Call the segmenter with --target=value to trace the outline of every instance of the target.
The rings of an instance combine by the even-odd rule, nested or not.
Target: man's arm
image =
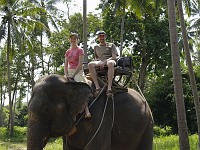
[[[96,45],[94,48],[94,60],[98,60],[98,57],[96,53]]]

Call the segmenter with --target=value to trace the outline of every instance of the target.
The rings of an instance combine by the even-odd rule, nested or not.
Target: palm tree
[[[125,30],[124,32],[125,17],[126,12],[125,12],[128,7],[129,7],[130,1],[131,0],[112,0],[103,2],[104,4],[103,3],[104,7],[103,8],[109,4],[110,3],[112,3],[114,5],[114,9],[113,13],[116,14],[118,11],[121,15],[121,26],[120,41],[120,56],[122,56],[123,44],[124,40],[124,36]]]
[[[138,0],[134,1],[128,0],[107,0],[109,1],[104,1],[103,4],[104,5],[103,10],[105,10],[105,7],[110,3],[114,5],[114,9],[113,11],[114,15],[117,11],[122,17],[121,25],[120,44],[120,56],[122,56],[122,52],[124,40],[124,35],[125,31],[124,28],[125,20],[126,10],[128,10],[134,13],[138,18],[142,20],[146,20],[148,15],[146,14],[153,14],[154,7],[153,7],[154,5],[151,0]],[[141,50],[142,60],[142,61],[140,69],[138,83],[141,90],[142,91],[143,91],[145,84],[145,79],[147,74],[147,70],[148,62],[146,58],[147,51],[147,47],[145,43],[146,43],[145,38],[140,42],[144,43],[142,44],[143,46]]]
[[[191,87],[194,99],[194,102],[197,119],[198,131],[198,137],[200,137],[200,106],[198,92],[195,78],[192,64],[189,48],[188,42],[188,38],[186,28],[183,12],[182,5],[182,0],[177,0],[178,7],[180,20],[181,25],[181,29],[183,38],[183,43],[186,56],[186,60],[188,68],[190,80]],[[199,138],[198,146],[200,149],[200,140]]]
[[[200,1],[198,0],[194,1],[193,0],[191,7],[192,5],[191,10],[191,15],[193,18],[192,17],[191,21],[192,26],[190,27],[196,29],[197,33],[197,36],[199,36],[200,32],[200,16],[199,18],[200,14],[200,11],[199,13],[200,7]]]
[[[182,80],[180,64],[180,56],[178,42],[178,36],[176,28],[177,27],[176,20],[175,1],[173,0],[168,0],[168,13],[169,21],[170,39],[171,46],[172,60],[173,73],[174,83],[174,87],[176,103],[177,113],[179,138],[180,149],[183,150],[183,149],[188,150],[190,149],[188,135],[188,130],[186,116],[185,111],[185,107],[183,95],[183,91]]]
[[[13,112],[12,108],[13,108],[11,97],[11,73],[10,69],[11,63],[11,59],[14,52],[14,50],[16,50],[15,46],[17,45],[19,50],[23,48],[22,43],[21,45],[22,37],[27,39],[27,44],[31,50],[32,46],[30,40],[24,31],[24,27],[31,29],[36,23],[42,25],[38,22],[36,22],[28,17],[28,16],[32,15],[36,12],[37,8],[33,7],[34,6],[28,4],[27,1],[13,0],[11,1],[0,1],[0,7],[1,15],[3,16],[1,21],[0,28],[0,41],[5,40],[7,44],[6,48],[7,50],[6,59],[7,57],[7,68],[8,88],[8,94],[10,114],[9,119],[10,117],[10,122],[9,127],[11,137],[13,134],[13,124],[14,126],[13,117]]]
[[[55,7],[55,4],[61,0],[28,0],[32,3],[36,5],[36,6],[45,10],[45,12],[41,12],[40,15],[40,19],[39,17],[40,22],[44,24],[46,28],[42,28],[39,34],[40,34],[40,42],[41,56],[42,72],[43,76],[45,74],[44,63],[44,56],[43,52],[44,54],[43,45],[43,34],[44,30],[45,30],[48,37],[50,36],[50,32],[49,23],[51,23],[54,28],[58,31],[58,28],[55,21],[56,18],[55,15],[59,10]]]
[[[200,34],[200,10],[199,12],[200,8],[200,1],[198,0],[194,1],[193,0],[191,7],[191,18],[192,18],[189,23],[190,25],[190,33],[191,33],[196,36],[195,42],[196,46],[198,46],[199,40],[198,38]]]
[[[19,43],[19,39],[20,35],[19,34],[20,32],[18,31],[16,21],[19,22],[16,20],[17,14],[21,13],[18,11],[21,10],[20,3],[22,3],[17,1],[17,0],[13,1],[1,1],[1,11],[3,15],[1,25],[0,41],[1,40],[4,38],[6,39],[7,45],[7,56],[6,54],[7,62],[7,69],[8,87],[8,91],[9,105],[10,115],[9,113],[10,127],[9,125],[10,130],[10,134],[12,137],[13,133],[13,113],[12,109],[11,92],[11,81],[10,66],[10,62],[11,46],[11,41],[15,41]],[[7,38],[6,35],[6,30],[7,32]],[[10,38],[14,37],[13,38],[13,39]]]

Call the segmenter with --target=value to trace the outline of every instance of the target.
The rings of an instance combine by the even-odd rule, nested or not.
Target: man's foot
[[[109,97],[112,97],[113,95],[112,90],[107,90],[106,94],[108,98]]]
[[[103,88],[98,88],[100,89],[96,89],[93,95],[95,96],[93,97],[97,97],[100,93],[102,89]]]
[[[85,118],[91,118],[91,114],[90,113],[86,113],[85,116]]]

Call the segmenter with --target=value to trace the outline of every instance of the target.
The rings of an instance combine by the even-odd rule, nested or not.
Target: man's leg
[[[90,73],[96,88],[96,89],[100,89],[100,88],[97,78],[97,74],[95,68],[96,67],[98,66],[98,61],[93,61],[95,62],[90,62],[88,65],[89,71]]]
[[[113,78],[114,76],[114,66],[116,62],[114,60],[110,60],[107,62],[108,70],[108,86],[107,91],[110,90],[111,90]]]

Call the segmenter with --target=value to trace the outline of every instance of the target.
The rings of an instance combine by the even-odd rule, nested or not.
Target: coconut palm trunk
[[[44,56],[43,45],[43,34],[42,36],[43,32],[44,31],[41,31],[40,40],[41,56],[41,60],[42,70],[42,75],[45,75],[44,60]]]
[[[87,49],[87,0],[83,0],[83,47],[85,55],[84,56],[84,61],[87,62],[88,62]],[[87,65],[85,65],[84,68],[87,68]]]
[[[126,5],[124,3],[123,8],[122,12],[123,10],[122,15],[121,28],[120,42],[120,58],[122,56],[123,44],[124,35],[124,31],[125,17],[125,9]]]
[[[168,12],[169,22],[170,38],[171,50],[172,60],[173,76],[174,82],[174,86],[176,105],[177,114],[178,128],[179,140],[180,150],[188,150],[190,149],[188,135],[188,130],[186,117],[184,100],[183,95],[182,77],[181,73],[180,62],[180,55],[178,43],[178,36],[176,28],[177,27],[176,18],[175,5],[175,1],[173,0],[168,0]]]
[[[200,141],[199,136],[200,138],[200,106],[198,92],[195,78],[192,64],[189,48],[188,41],[187,33],[186,28],[183,12],[182,5],[182,0],[177,0],[178,7],[180,20],[181,25],[181,29],[183,38],[183,43],[186,56],[186,61],[188,68],[189,73],[190,81],[191,86],[194,99],[194,101],[195,109],[197,118],[198,134],[198,148],[200,148]]]
[[[13,136],[14,132],[14,126],[13,115],[13,111],[12,107],[13,108],[11,96],[11,80],[10,65],[10,59],[11,43],[11,24],[9,19],[8,21],[8,29],[7,44],[7,69],[8,85],[8,90],[9,106],[9,123],[8,128],[10,129],[9,132],[10,136]]]

